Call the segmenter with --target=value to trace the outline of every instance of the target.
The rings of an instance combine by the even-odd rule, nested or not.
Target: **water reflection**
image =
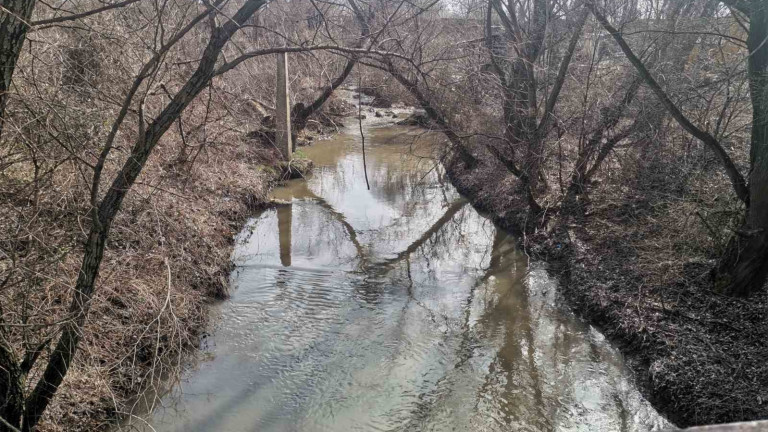
[[[288,204],[279,206],[276,211],[277,215],[279,238],[280,262],[285,267],[291,267],[291,252],[292,238],[291,234],[292,228],[292,204]]]
[[[250,222],[238,239],[233,280],[237,288],[231,300],[219,306],[220,319],[209,361],[202,362],[153,414],[152,427],[165,431],[302,431],[392,430],[413,431],[648,431],[666,424],[632,386],[619,354],[599,334],[559,306],[555,287],[542,269],[528,269],[525,257],[516,250],[514,240],[479,215],[441,178],[442,172],[426,159],[405,154],[428,154],[429,142],[413,145],[414,132],[401,128],[368,129],[371,190],[366,190],[356,138],[348,134],[316,145],[306,151],[319,167],[310,181],[294,181],[274,193],[291,204],[267,211]]]

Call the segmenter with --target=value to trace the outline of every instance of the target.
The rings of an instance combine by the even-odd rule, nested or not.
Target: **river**
[[[296,180],[274,190],[274,198],[290,202],[254,217],[237,238],[232,298],[212,308],[216,324],[205,344],[203,358],[155,409],[146,430],[181,431],[648,431],[670,426],[638,392],[619,352],[595,329],[578,319],[561,303],[555,283],[541,266],[531,266],[512,238],[474,210],[452,187],[431,156],[435,137],[413,128],[389,125],[369,114],[364,129],[370,190],[366,189],[360,135],[356,127],[301,151],[315,162],[315,173],[306,180]]]

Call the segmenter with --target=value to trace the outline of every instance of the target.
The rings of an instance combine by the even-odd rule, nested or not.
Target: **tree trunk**
[[[35,5],[35,0],[0,0],[0,4],[5,10],[0,12],[0,70],[2,75],[0,79],[0,137],[3,130],[6,108],[13,75],[21,50],[23,46],[31,15]],[[0,346],[0,416],[3,420],[0,424],[0,432],[11,431],[15,428],[19,430],[24,408],[23,393],[23,376],[20,365],[14,357],[11,347],[0,341],[4,345]]]
[[[90,306],[90,300],[95,286],[95,282],[103,255],[111,219],[104,224],[96,221],[90,231],[70,310],[72,317],[65,325],[60,338],[51,357],[43,375],[32,393],[27,399],[22,432],[33,431],[44,411],[63,380],[74,356]],[[112,217],[118,211],[114,207]]]
[[[0,423],[0,432],[10,432],[14,430],[11,427],[19,429],[23,412],[24,403],[23,398],[23,387],[22,374],[19,363],[13,354],[12,348],[5,343],[4,341],[0,340],[0,418],[4,419]]]
[[[313,103],[307,106],[303,106],[303,104],[295,104],[292,110],[293,128],[295,133],[301,132],[306,126],[309,117],[322,107],[325,102],[330,98],[335,90],[342,85],[353,69],[356,63],[356,59],[349,59],[340,75],[333,81]]]
[[[98,213],[90,229],[69,312],[71,317],[64,326],[56,347],[50,356],[42,376],[26,400],[22,428],[23,432],[33,431],[62,382],[74,358],[84,327],[110,228],[126,196],[137,179],[158,141],[188,106],[209,83],[216,73],[216,64],[221,52],[229,40],[254,13],[266,4],[267,0],[247,0],[225,24],[214,28],[197,68],[170,102],[140,136],[132,148],[131,153],[98,206]]]
[[[762,0],[751,1],[750,26],[748,41],[749,60],[748,67],[751,97],[753,106],[753,119],[750,160],[751,167],[749,189],[750,197],[743,227],[730,239],[724,255],[713,272],[715,288],[728,294],[743,296],[757,292],[764,287],[768,273],[768,44],[764,43],[768,35],[768,4]]]
[[[515,9],[503,6],[501,0],[489,0],[485,25],[490,57],[504,93],[503,110],[505,126],[504,139],[509,160],[514,161],[516,154],[521,153],[519,164],[515,162],[526,175],[521,180],[524,184],[524,188],[530,188],[532,194],[537,188],[539,179],[543,177],[541,169],[543,158],[543,139],[539,139],[537,114],[538,110],[537,82],[534,66],[544,50],[544,40],[552,7],[544,0],[534,0],[532,10],[528,12],[531,27],[524,31],[520,26]],[[495,11],[505,31],[506,46],[495,46],[493,40],[491,10]],[[514,55],[506,53],[513,46]]]
[[[731,182],[737,197],[748,206],[750,197],[748,187],[745,179],[719,141],[709,133],[696,126],[688,118],[671,99],[651,74],[645,65],[632,50],[625,40],[621,32],[612,26],[606,17],[600,12],[595,4],[595,0],[587,0],[586,5],[600,23],[616,41],[629,61],[633,64],[640,76],[659,99],[662,104],[679,125],[713,151],[720,161]],[[755,0],[756,4],[763,0]]]
[[[29,25],[31,15],[35,5],[35,0],[0,0],[0,4],[6,11],[0,11],[0,70],[2,75],[0,79],[0,137],[2,133],[8,97],[13,75]]]
[[[304,129],[310,116],[320,109],[323,105],[332,95],[335,90],[343,84],[352,71],[357,62],[357,58],[353,57],[348,59],[347,63],[341,73],[323,92],[314,102],[307,106],[299,104],[294,106],[291,115],[293,122],[293,130],[296,134]],[[354,46],[356,48],[362,48],[365,42],[369,37],[371,33],[370,21],[373,17],[362,12],[355,0],[348,0],[348,4],[353,11],[357,20],[361,27],[361,37]]]

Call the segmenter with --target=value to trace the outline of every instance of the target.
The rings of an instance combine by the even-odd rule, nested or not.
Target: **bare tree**
[[[479,88],[470,89],[478,73],[465,68],[479,68],[478,63],[462,64],[462,60],[476,57],[477,41],[483,42],[485,59],[490,68],[483,67],[481,72],[490,70],[495,78],[488,92],[500,94],[490,103],[501,106],[501,134],[489,134],[487,127],[481,135],[496,137],[490,141],[485,141],[482,147],[502,163],[510,173],[520,179],[521,188],[532,211],[538,214],[542,209],[536,197],[541,182],[546,140],[555,124],[556,108],[567,77],[570,63],[576,50],[588,15],[587,11],[567,2],[548,2],[532,0],[528,2],[511,2],[507,4],[491,1],[486,4],[484,18],[441,17],[433,2],[425,7],[393,7],[379,15],[398,21],[394,31],[381,39],[387,43],[382,47],[387,55],[369,57],[366,65],[387,71],[407,90],[448,139],[454,152],[471,168],[478,163],[472,149],[476,131],[456,123],[455,118],[468,116],[466,111],[459,115],[450,111],[460,111],[468,106],[461,98],[468,94],[483,95]],[[551,79],[536,69],[548,49],[558,52],[559,62],[556,74]],[[562,39],[546,42],[547,31],[554,32],[552,22],[557,22],[559,37],[566,33],[565,48],[557,50]],[[577,12],[573,20],[564,19],[565,10]],[[457,84],[456,77],[465,77],[462,83],[463,89]],[[419,21],[429,20],[430,24],[418,26]],[[407,37],[401,30],[409,27]]]
[[[0,360],[6,373],[3,382],[8,384],[7,390],[0,398],[7,430],[18,429],[24,431],[34,430],[69,368],[77,350],[88,314],[110,229],[125,197],[131,189],[159,140],[195,98],[210,82],[217,72],[216,66],[222,52],[232,37],[251,16],[266,4],[268,0],[246,0],[232,16],[221,16],[223,23],[215,22],[223,2],[210,4],[174,34],[163,42],[158,51],[143,66],[136,76],[117,116],[93,170],[91,186],[91,224],[84,249],[82,262],[69,309],[70,316],[64,325],[54,349],[48,358],[44,371],[31,393],[22,400],[24,377],[38,358],[39,352],[29,353],[23,361],[18,361],[6,345],[0,346]],[[140,91],[145,81],[156,75],[164,55],[205,19],[210,25],[209,37],[196,69],[155,118],[147,120],[143,103],[148,93]],[[138,102],[139,124],[138,135],[123,166],[112,179],[111,184],[102,196],[100,189],[104,166],[114,147],[115,138],[129,113]]]
[[[509,167],[511,172],[518,172],[524,188],[528,189],[529,201],[533,210],[538,213],[541,209],[533,196],[539,182],[543,178],[542,167],[544,156],[544,144],[554,117],[554,112],[575,50],[588,15],[586,9],[580,12],[573,27],[570,40],[563,57],[551,91],[544,102],[543,113],[539,119],[538,80],[533,68],[543,54],[546,30],[557,3],[534,1],[530,4],[508,4],[504,6],[500,1],[490,0],[486,22],[486,35],[493,69],[498,76],[503,93],[503,105],[505,126],[504,139],[507,151],[493,151]],[[498,16],[503,26],[506,45],[515,51],[510,60],[498,53],[498,48],[493,46],[492,21],[492,10]]]
[[[0,82],[0,136],[2,136],[3,123],[13,76],[21,50],[26,40],[26,36],[28,31],[37,27],[48,26],[89,16],[113,9],[127,6],[140,0],[126,0],[113,4],[109,4],[80,13],[59,16],[33,21],[31,19],[37,0],[4,0],[0,6],[0,41],[4,41],[0,53],[0,69],[2,69],[2,78]]]
[[[304,129],[310,117],[320,109],[340,86],[344,83],[351,73],[357,62],[357,56],[353,55],[347,59],[341,73],[328,83],[328,84],[317,98],[312,102],[308,104],[297,104],[293,107],[291,115],[294,131],[300,131]],[[370,21],[372,18],[370,14],[365,12],[355,0],[348,0],[348,4],[353,13],[355,20],[361,28],[361,33],[360,37],[353,46],[353,48],[362,48],[366,42],[370,35]],[[328,34],[332,41],[333,39],[332,35]]]
[[[737,13],[745,14],[749,18],[748,57],[748,71],[752,101],[753,116],[750,158],[749,184],[717,138],[692,122],[669,96],[625,40],[621,32],[614,27],[592,0],[586,4],[604,28],[611,34],[645,82],[657,96],[670,115],[687,131],[706,145],[716,155],[732,184],[735,194],[746,206],[743,225],[730,240],[725,253],[713,272],[715,288],[735,295],[746,295],[763,288],[768,274],[768,234],[766,222],[768,218],[768,154],[768,114],[766,114],[768,90],[768,47],[764,42],[768,37],[768,5],[761,1],[741,2],[724,2]]]

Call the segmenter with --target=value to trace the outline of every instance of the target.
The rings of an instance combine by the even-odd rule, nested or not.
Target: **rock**
[[[368,117],[364,114],[360,114],[360,115],[355,117],[355,119],[362,120],[364,120]]]
[[[381,112],[379,111],[375,111],[375,117],[378,118],[382,118],[383,116]]]
[[[267,116],[268,116],[268,114],[266,110],[260,103],[254,100],[249,100],[250,107],[259,117],[263,118]]]
[[[362,93],[372,98],[372,100],[366,105],[376,108],[392,108],[392,100],[380,94],[379,88],[375,87],[363,87],[359,89]]]
[[[429,126],[430,120],[426,114],[422,113],[414,113],[404,119],[396,122],[397,125],[408,126],[418,126],[425,127]]]
[[[371,97],[377,97],[378,95],[378,91],[376,87],[372,87],[364,86],[358,89],[361,93]]]
[[[392,101],[387,98],[383,97],[377,97],[373,99],[373,100],[370,104],[370,106],[377,108],[391,108],[393,104],[392,105]]]
[[[326,103],[326,108],[325,110],[328,114],[336,116],[344,116],[348,114],[355,109],[355,105],[342,98],[334,97]]]

